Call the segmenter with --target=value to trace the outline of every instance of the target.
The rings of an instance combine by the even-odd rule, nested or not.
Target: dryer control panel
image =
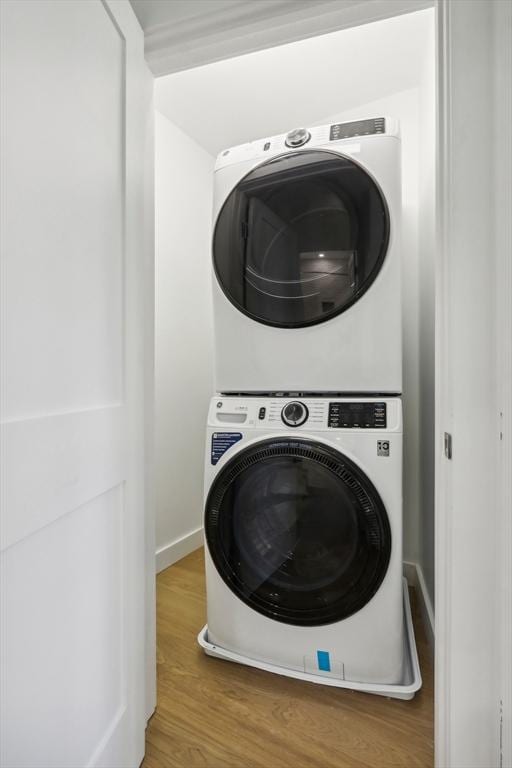
[[[329,402],[328,427],[335,428],[386,428],[387,424],[387,410],[385,402],[353,402],[342,401],[338,402]]]
[[[385,117],[370,119],[330,125],[330,129],[329,140],[331,141],[375,134],[385,134]]]
[[[331,151],[334,142],[340,142],[335,146],[341,153],[350,155],[354,154],[359,155],[362,150],[362,142],[380,140],[384,137],[397,139],[401,136],[398,120],[388,117],[378,117],[361,120],[317,126],[295,128],[287,133],[263,138],[223,150],[217,157],[215,171],[239,163],[249,163],[247,171],[256,160],[265,161],[271,157],[286,153],[321,147]]]

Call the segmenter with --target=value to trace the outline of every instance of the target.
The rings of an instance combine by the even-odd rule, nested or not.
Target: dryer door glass
[[[271,159],[247,174],[229,195],[218,216],[213,237],[213,260],[218,282],[229,300],[241,311],[256,321],[276,327],[302,327],[328,320],[349,308],[368,290],[382,266],[389,240],[389,217],[386,202],[375,181],[354,160],[326,151],[303,151]]]
[[[391,531],[385,508],[373,484],[353,462],[335,450],[315,442],[291,438],[263,441],[241,452],[223,468],[213,484],[206,504],[205,529],[209,551],[220,575],[233,592],[253,609],[272,619],[300,626],[315,626],[339,621],[360,610],[376,593],[387,571],[391,549]]]

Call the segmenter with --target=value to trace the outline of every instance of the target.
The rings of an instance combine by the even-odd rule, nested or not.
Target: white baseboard
[[[403,565],[404,569],[404,574],[409,585],[415,588],[418,596],[422,618],[429,644],[433,651],[435,642],[435,629],[434,612],[421,567],[418,563],[404,561]]]
[[[161,572],[198,548],[203,545],[203,527],[201,526],[179,538],[163,546],[156,551],[155,561],[156,573]]]

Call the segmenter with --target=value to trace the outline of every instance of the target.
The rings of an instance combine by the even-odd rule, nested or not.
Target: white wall
[[[204,432],[208,401],[213,391],[213,349],[210,277],[210,234],[213,157],[157,111],[155,143],[155,206],[156,216],[155,239],[155,296],[156,312],[155,335],[155,384],[156,524],[157,570],[161,570],[201,544]]]

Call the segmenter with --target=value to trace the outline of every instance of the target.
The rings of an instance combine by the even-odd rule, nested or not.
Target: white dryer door
[[[370,175],[351,158],[326,150],[300,150],[280,156],[262,164],[247,174],[229,195],[218,216],[213,237],[213,261],[218,282],[229,300],[242,312],[258,322],[276,327],[298,328],[326,321],[348,309],[368,290],[379,272],[387,252],[390,226],[387,204],[380,189]]]

